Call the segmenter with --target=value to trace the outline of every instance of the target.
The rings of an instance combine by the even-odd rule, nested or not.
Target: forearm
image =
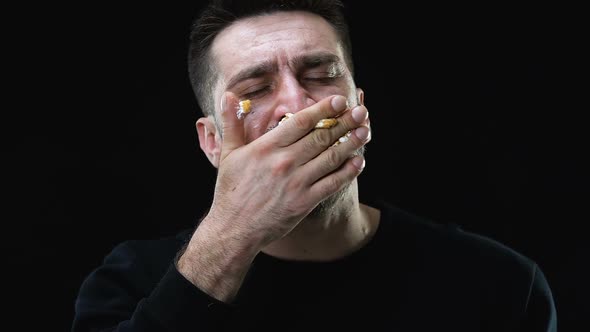
[[[172,263],[168,270],[149,295],[137,301],[133,298],[132,293],[113,295],[120,290],[120,281],[137,282],[137,278],[127,280],[119,279],[120,274],[112,270],[108,273],[100,273],[90,279],[84,286],[80,297],[76,303],[76,312],[72,332],[103,331],[115,332],[182,331],[217,331],[222,329],[223,325],[231,315],[231,306],[214,299],[196,287],[180,274]],[[106,280],[104,276],[111,276]]]
[[[238,292],[253,260],[259,251],[259,246],[256,241],[246,238],[230,229],[224,230],[219,227],[210,227],[210,225],[220,225],[217,221],[205,218],[193,235],[186,249],[177,262],[178,271],[189,281],[194,285],[217,300],[228,303],[232,301]]]

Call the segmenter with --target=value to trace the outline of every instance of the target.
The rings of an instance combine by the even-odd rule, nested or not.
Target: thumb
[[[230,92],[226,92],[222,97],[221,106],[222,134],[223,141],[222,144],[220,160],[223,160],[230,152],[246,144],[245,143],[243,121],[239,119],[236,113],[239,107],[239,101],[236,95]]]

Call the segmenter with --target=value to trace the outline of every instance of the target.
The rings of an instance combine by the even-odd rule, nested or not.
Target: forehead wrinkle
[[[297,42],[289,45],[287,53],[298,53],[302,51],[313,56],[317,53],[325,53],[333,55],[337,61],[330,64],[339,68],[347,67],[342,56],[339,41],[333,28],[309,13],[285,13],[247,18],[236,22],[225,29],[215,38],[212,48],[212,53],[218,56],[216,60],[220,60],[219,54],[239,55],[243,55],[242,59],[236,59],[230,62],[216,63],[222,71],[221,80],[226,89],[231,86],[235,87],[237,83],[249,78],[255,78],[270,74],[279,70],[279,63],[269,63],[279,59],[273,59],[266,63],[255,63],[261,58],[259,48],[264,48],[266,44],[272,46],[267,49],[261,49],[262,53],[273,53],[278,50],[284,41]],[[323,65],[322,61],[331,61],[327,59],[314,59],[310,57],[288,61],[288,66],[294,69],[304,67]],[[277,27],[277,19],[285,14],[290,16],[295,14],[314,19],[308,22],[304,20],[296,22],[304,22],[304,25],[296,25],[284,26],[281,19]],[[232,76],[233,67],[240,62],[246,64],[249,68],[238,69],[237,73]],[[289,31],[298,31],[302,38],[294,41]],[[326,30],[316,27],[318,23],[328,26]],[[276,28],[268,33],[269,28]],[[224,71],[229,74],[223,76]],[[251,62],[255,65],[248,66]]]

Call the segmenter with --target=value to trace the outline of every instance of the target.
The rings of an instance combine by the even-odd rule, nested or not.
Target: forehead
[[[322,52],[331,53],[343,60],[342,48],[334,28],[320,16],[305,12],[296,11],[294,12],[280,12],[238,20],[224,30],[216,37],[212,47],[212,54],[223,77],[227,78],[244,67],[263,61],[275,60],[280,62],[310,52]]]

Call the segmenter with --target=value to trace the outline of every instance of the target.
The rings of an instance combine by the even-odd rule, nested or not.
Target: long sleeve
[[[526,308],[523,331],[530,332],[557,332],[557,317],[556,310],[551,290],[547,280],[541,269],[535,264],[534,268],[532,281]]]
[[[105,258],[104,264],[90,274],[81,287],[75,306],[75,316],[71,332],[102,331],[216,331],[231,312],[231,307],[209,296],[193,285],[178,272],[172,260],[167,266],[160,264],[153,265],[149,256],[128,243],[119,246]],[[153,261],[158,261],[160,257],[154,257]]]

